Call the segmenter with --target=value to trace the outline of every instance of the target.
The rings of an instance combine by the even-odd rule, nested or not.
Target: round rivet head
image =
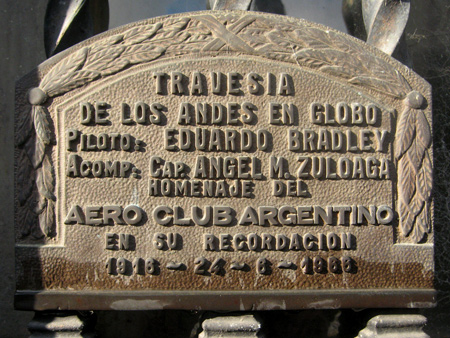
[[[406,98],[406,102],[411,108],[418,109],[423,107],[426,101],[423,95],[417,91],[413,91],[409,93]]]
[[[41,89],[37,87],[33,88],[28,92],[28,100],[30,104],[35,105],[41,105],[45,103],[47,99],[47,94]]]

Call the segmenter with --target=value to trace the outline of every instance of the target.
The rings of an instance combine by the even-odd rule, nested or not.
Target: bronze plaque
[[[246,12],[209,11],[155,18],[108,31],[46,61],[17,84],[15,171],[17,307],[28,309],[156,309],[167,308],[231,310],[357,307],[425,307],[433,305],[433,258],[431,92],[429,84],[399,62],[360,41],[326,27],[293,18]]]

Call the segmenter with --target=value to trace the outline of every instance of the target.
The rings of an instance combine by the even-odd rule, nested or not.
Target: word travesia
[[[210,72],[206,74],[196,71],[189,74],[185,74],[181,72],[175,71],[168,73],[157,72],[153,74],[155,81],[155,93],[162,95],[172,94],[175,95],[241,95],[246,93],[254,95],[260,95],[264,94],[271,95],[281,95],[286,96],[295,94],[294,82],[291,75],[283,72],[277,75],[270,73],[262,75],[254,72],[250,72],[246,74],[241,74],[237,72],[229,72],[225,74],[218,72]]]
[[[288,235],[280,234],[271,235],[266,233],[258,234],[254,233],[246,234],[221,234],[217,235],[211,234],[203,234],[203,249],[207,251],[290,251],[345,250],[353,250],[356,246],[356,237],[350,233],[345,233],[337,234],[332,232],[326,234],[322,233],[315,235],[309,233],[302,235],[296,233]]]
[[[203,206],[205,207],[193,206],[190,209],[190,215],[187,216],[184,208],[180,206],[170,207],[166,205],[162,205],[153,209],[152,216],[155,222],[160,225],[178,225],[183,226],[196,225],[205,226],[214,225],[218,226],[243,225],[243,226],[250,225],[267,226],[272,225],[287,225],[291,226],[300,225],[362,225],[360,224],[383,225],[390,224],[394,218],[394,212],[391,207],[385,205],[379,206],[370,205],[368,207],[360,205],[334,206],[299,206],[295,207],[291,206],[265,206],[255,207],[247,206],[238,216],[236,210],[227,206]]]

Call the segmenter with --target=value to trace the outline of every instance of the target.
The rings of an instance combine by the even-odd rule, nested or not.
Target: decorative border
[[[23,236],[31,235],[36,238],[44,236],[51,237],[55,235],[55,177],[50,155],[54,142],[52,132],[50,115],[45,105],[50,99],[139,64],[150,62],[161,57],[186,55],[198,53],[216,53],[224,51],[248,55],[255,55],[275,60],[288,62],[312,69],[355,86],[366,88],[403,101],[404,109],[400,115],[394,145],[394,152],[397,163],[398,182],[397,186],[399,222],[401,233],[417,244],[431,231],[430,209],[432,185],[432,165],[430,157],[431,133],[429,124],[424,113],[426,101],[423,95],[413,90],[405,77],[387,61],[369,51],[365,44],[338,32],[309,26],[304,21],[281,23],[272,16],[263,16],[246,12],[206,12],[190,16],[167,17],[163,22],[144,23],[75,51],[57,63],[43,78],[39,86],[30,90],[28,100],[32,106],[31,113],[24,113],[19,116],[15,143],[21,150],[18,163],[17,187],[19,205],[28,205],[19,222]],[[34,186],[30,178],[34,168],[35,174]],[[37,215],[39,226],[35,226]]]

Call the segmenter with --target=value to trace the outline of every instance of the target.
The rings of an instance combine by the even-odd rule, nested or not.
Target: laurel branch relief
[[[223,51],[262,56],[267,58],[293,63],[310,68],[353,85],[367,88],[403,101],[404,110],[399,114],[394,145],[394,154],[397,161],[397,182],[399,225],[401,233],[418,244],[431,229],[430,210],[432,183],[432,163],[430,158],[431,130],[423,110],[426,104],[424,97],[412,89],[402,74],[386,61],[369,53],[364,45],[338,33],[317,28],[277,22],[272,19],[252,15],[226,14],[212,14],[199,15],[188,18],[175,18],[151,24],[139,25],[87,47],[81,48],[60,61],[44,76],[39,86],[30,91],[28,101],[32,105],[31,112],[20,114],[16,134],[16,145],[19,150],[17,184],[17,197],[20,205],[25,207],[18,217],[22,236],[51,237],[55,235],[55,175],[51,157],[51,149],[55,143],[50,115],[45,104],[50,99],[138,64],[146,63],[164,56],[174,56],[206,52],[211,53]]]

